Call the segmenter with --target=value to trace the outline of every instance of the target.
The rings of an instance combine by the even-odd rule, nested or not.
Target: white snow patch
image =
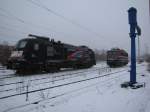
[[[47,90],[42,91],[29,94],[28,102],[26,99],[26,95],[20,95],[0,100],[0,112],[56,112],[150,112],[150,73],[146,71],[147,64],[146,63],[138,65],[137,70],[137,82],[146,83],[146,87],[140,88],[139,89],[121,88],[119,85],[126,81],[129,81],[129,75],[128,68],[123,72],[118,73],[108,76],[90,80],[72,84]],[[39,81],[33,82],[30,84],[34,86],[29,88],[30,90],[34,90],[47,87],[55,86],[66,83],[73,82],[86,79],[100,75],[103,75],[108,73],[117,71],[125,69],[125,68],[116,68],[111,71],[105,71],[101,72],[97,71],[83,73],[79,74],[82,76],[72,77],[68,78],[63,80],[57,81],[56,82],[43,84],[36,86],[35,85],[42,82],[47,81],[51,81],[53,75],[60,75],[61,73],[50,74],[36,75],[32,76],[20,77],[14,79],[6,80],[2,80],[1,84],[17,81],[23,80],[27,81],[31,79],[38,78],[46,77],[48,76],[49,78]],[[7,88],[0,86],[0,90],[3,90],[14,87],[15,89],[17,85],[6,86]],[[7,94],[14,94],[14,92],[6,92],[4,93],[0,93],[0,97],[1,97]],[[0,75],[6,75],[12,72],[6,70],[4,74],[0,70]],[[107,65],[104,63],[102,64],[98,64],[94,67],[103,67]],[[41,100],[38,104],[30,104],[32,103]],[[23,106],[19,109],[18,106]],[[54,79],[59,79],[58,77]],[[24,90],[20,91],[21,92]]]

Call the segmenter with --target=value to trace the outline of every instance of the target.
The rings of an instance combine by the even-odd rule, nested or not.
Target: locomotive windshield
[[[25,47],[27,43],[27,41],[26,40],[22,40],[18,42],[16,46],[16,48],[21,49],[21,48],[25,48]]]
[[[108,55],[106,56],[112,57],[118,53],[115,51],[108,51],[107,53]]]
[[[107,53],[107,57],[110,58],[116,58],[120,56],[123,56],[128,57],[128,54],[126,52],[122,51],[108,51]]]

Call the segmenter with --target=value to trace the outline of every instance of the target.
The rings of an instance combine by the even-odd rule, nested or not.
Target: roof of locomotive
[[[60,41],[56,41],[53,39],[47,38],[49,37],[40,36],[29,34],[27,38],[24,38],[19,41],[24,41],[22,40],[30,41],[35,41],[40,43],[49,44],[62,45],[66,48],[73,49],[79,48],[82,49],[88,49],[92,50],[88,47],[83,45],[79,46],[71,45],[72,44],[63,43]]]
[[[75,46],[70,44],[63,43],[60,41],[56,41],[53,39],[47,39],[40,37],[42,38],[38,37],[26,37],[28,38],[24,38],[18,41],[32,41],[40,43],[49,44],[53,45],[51,44],[58,45],[62,45],[66,48],[74,49],[78,47],[79,46]]]
[[[116,48],[111,48],[113,49],[106,51],[109,52],[122,52],[127,53],[124,49]]]

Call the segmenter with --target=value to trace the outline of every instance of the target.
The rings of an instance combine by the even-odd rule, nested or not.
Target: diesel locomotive
[[[60,41],[54,41],[54,39],[50,39],[47,37],[40,36],[29,34],[28,36],[31,38],[26,38],[22,39],[17,43],[14,52],[13,50],[9,59],[8,58],[7,68],[9,69],[13,69],[19,72],[32,71],[44,71],[48,72],[53,71],[57,71],[61,69],[62,68],[72,68],[76,69],[81,68],[87,68],[92,66],[96,64],[95,57],[95,55],[92,49],[91,49],[86,46],[76,46],[64,43],[63,43]]]
[[[128,64],[128,54],[125,50],[117,48],[112,48],[112,49],[107,51],[107,65],[109,65],[111,67],[118,67],[123,66],[127,64]]]

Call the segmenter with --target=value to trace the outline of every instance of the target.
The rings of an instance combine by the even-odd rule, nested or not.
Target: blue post
[[[131,64],[130,79],[130,83],[132,84],[136,83],[136,47],[135,42],[136,34],[135,30],[136,32],[137,23],[136,16],[137,10],[135,8],[131,7],[128,11],[129,21],[130,26],[130,30],[131,44]]]

